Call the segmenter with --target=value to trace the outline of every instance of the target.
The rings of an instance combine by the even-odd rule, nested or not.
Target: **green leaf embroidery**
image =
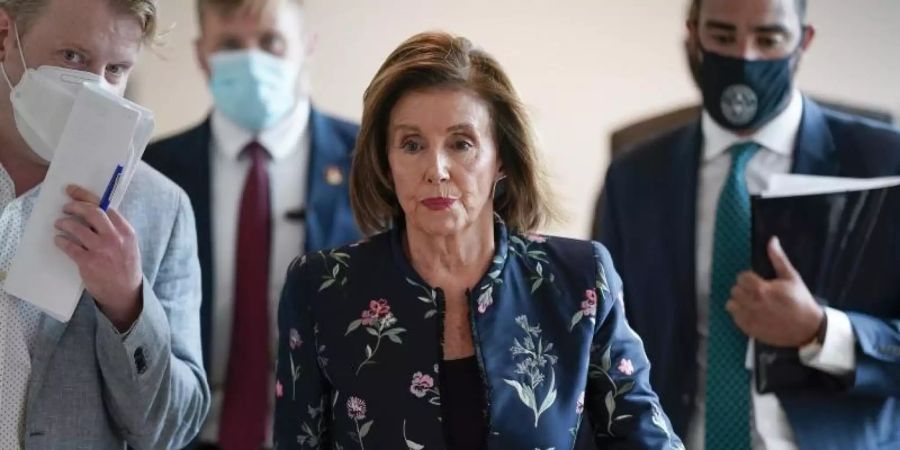
[[[334,284],[336,280],[334,279],[327,279],[320,287],[318,291],[320,292],[327,288],[333,284]]]
[[[424,445],[419,444],[411,440],[407,437],[406,428],[406,419],[403,422],[403,436],[407,446],[409,450],[424,450]]]
[[[549,389],[547,395],[542,403],[540,408],[538,411],[538,416],[539,416],[549,409],[555,401],[557,396],[557,391],[555,387],[555,371],[551,371],[551,380]]]
[[[537,278],[532,285],[531,290],[531,292],[532,294],[536,292],[536,291],[541,285],[543,281],[543,279],[541,278]]]
[[[362,322],[362,319],[356,319],[350,323],[344,336],[348,335],[360,327]]]
[[[570,331],[573,330],[576,325],[581,321],[584,315],[583,311],[579,311],[573,316],[570,327]]]
[[[608,372],[611,367],[611,346],[608,346],[605,350],[602,356],[601,363],[601,367],[604,372]]]
[[[532,407],[533,403],[529,398],[526,393],[526,391],[522,384],[515,380],[505,379],[503,381],[514,388],[518,394],[519,398],[524,404],[530,408]]]
[[[360,438],[365,438],[366,436],[369,432],[373,424],[374,420],[369,420],[371,421],[367,422],[360,427],[360,433],[359,431]]]

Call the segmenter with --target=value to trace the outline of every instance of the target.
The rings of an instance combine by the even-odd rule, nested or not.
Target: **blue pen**
[[[123,171],[123,165],[117,165],[101,199],[99,206],[104,212],[108,209],[111,198],[115,191]]]

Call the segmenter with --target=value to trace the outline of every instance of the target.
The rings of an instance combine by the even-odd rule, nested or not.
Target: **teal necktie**
[[[714,236],[709,309],[709,328],[707,366],[705,428],[706,450],[747,450],[750,446],[750,412],[749,375],[744,364],[748,339],[736,326],[725,308],[725,304],[740,272],[750,268],[750,201],[745,180],[745,170],[749,161],[759,148],[757,144],[751,142],[738,144],[729,149],[732,157],[731,167],[718,201]]]

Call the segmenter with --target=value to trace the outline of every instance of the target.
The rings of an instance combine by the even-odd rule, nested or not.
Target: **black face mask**
[[[772,60],[748,60],[728,57],[702,50],[703,59],[699,67],[700,83],[705,109],[720,126],[732,130],[755,130],[770,120],[780,112],[792,92],[792,64],[793,54],[782,59]]]

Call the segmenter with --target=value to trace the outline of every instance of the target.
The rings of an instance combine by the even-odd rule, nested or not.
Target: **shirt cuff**
[[[748,370],[753,370],[755,367],[755,361],[754,357],[755,351],[755,339],[750,338],[748,341],[747,350],[745,354],[745,368]]]
[[[820,344],[816,341],[799,348],[800,361],[807,366],[837,376],[848,375],[856,370],[856,361],[855,348],[856,342],[851,323],[848,316],[844,313],[835,309],[826,307],[825,312],[827,316],[827,326],[824,343]]]
[[[117,328],[99,307],[95,301],[94,305],[96,314],[97,316],[102,317],[101,322],[103,326],[109,329],[124,342],[130,335],[135,328],[136,325],[140,316],[130,325],[129,329],[124,332],[120,332]]]

